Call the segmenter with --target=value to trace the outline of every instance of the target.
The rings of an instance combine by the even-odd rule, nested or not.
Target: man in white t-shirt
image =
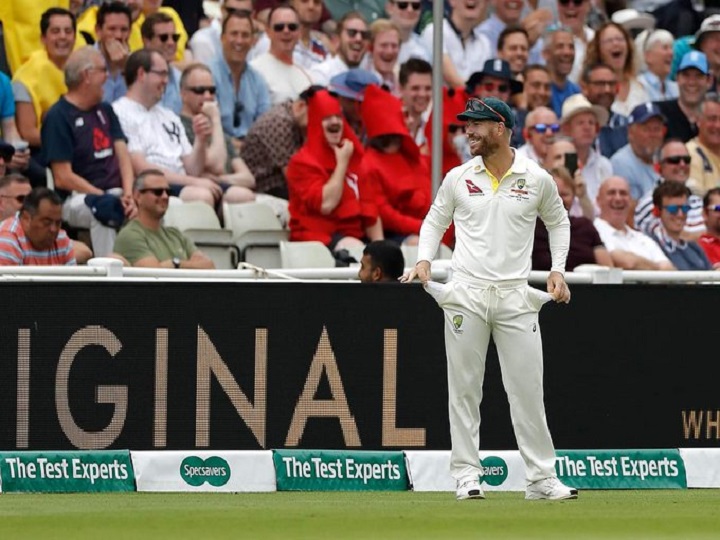
[[[300,24],[297,12],[287,4],[275,8],[270,12],[266,32],[270,40],[270,46],[269,51],[259,56],[250,62],[251,66],[263,76],[270,90],[272,104],[275,105],[284,101],[297,99],[301,93],[312,84],[310,75],[302,68],[294,63],[293,53],[300,37]]]
[[[113,103],[113,108],[120,122],[122,129],[128,140],[128,147],[134,171],[136,175],[147,169],[162,169],[171,184],[173,195],[179,196],[184,200],[200,200],[214,206],[223,196],[223,187],[212,179],[199,176],[206,167],[207,142],[212,132],[210,121],[205,115],[196,115],[193,119],[193,128],[195,132],[195,142],[191,147],[180,118],[173,112],[160,105],[168,79],[168,63],[160,53],[154,50],[142,49],[130,55],[126,64],[126,81],[128,88],[127,94]]]
[[[628,218],[631,208],[630,188],[627,180],[618,176],[613,176],[608,178],[601,184],[597,199],[600,214],[593,223],[611,256],[615,266],[629,270],[674,270],[675,268],[662,251],[656,242],[648,236],[633,229],[627,225]]]

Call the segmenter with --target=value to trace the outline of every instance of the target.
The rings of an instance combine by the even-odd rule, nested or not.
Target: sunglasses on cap
[[[292,32],[296,31],[300,28],[298,23],[276,23],[272,25],[272,27],[274,32],[281,32],[286,29]]]
[[[9,199],[13,199],[20,204],[23,204],[25,200],[26,196],[27,195],[22,194],[20,195],[15,196],[5,195],[1,195],[0,197],[3,198]]]
[[[238,128],[241,124],[241,114],[244,110],[244,106],[241,102],[237,102],[234,104],[233,115],[233,127]]]
[[[202,95],[207,92],[212,95],[216,95],[216,86],[191,86],[186,89],[197,95]]]
[[[155,197],[160,197],[164,194],[168,196],[168,198],[171,194],[171,189],[169,188],[144,188],[139,190],[140,193],[148,193],[148,192],[152,193]]]
[[[502,122],[507,122],[506,118],[500,113],[486,103],[481,99],[476,97],[472,97],[467,101],[466,106],[465,112],[476,112],[480,113],[485,111],[486,109],[498,116],[501,119],[495,121]]]
[[[391,3],[397,6],[401,10],[406,10],[409,8],[414,11],[419,11],[421,8],[421,2],[396,1]]]
[[[350,38],[355,38],[359,34],[363,40],[369,40],[371,36],[370,30],[361,30],[349,28],[346,28],[345,31]]]
[[[691,156],[687,155],[683,155],[681,156],[669,156],[663,159],[663,163],[667,163],[671,164],[676,165],[680,164],[681,162],[688,166],[691,162]]]
[[[164,33],[162,34],[157,34],[158,39],[163,43],[166,43],[171,37],[176,44],[179,41],[180,37],[180,33]]]
[[[670,205],[666,205],[662,207],[673,215],[677,215],[682,209],[683,214],[687,214],[690,209],[690,204],[677,205],[679,204],[674,204]]]
[[[549,124],[540,123],[530,126],[530,129],[536,132],[541,133],[546,133],[549,129],[553,133],[558,133],[560,130],[560,125],[555,123],[553,124]]]

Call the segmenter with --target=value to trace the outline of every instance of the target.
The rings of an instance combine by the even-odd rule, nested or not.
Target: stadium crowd
[[[218,3],[198,0],[15,0],[1,3],[0,93],[0,264],[76,264],[92,256],[124,255],[123,261],[173,268],[213,265],[178,231],[161,225],[168,205],[200,200],[222,214],[222,205],[256,201],[269,206],[288,227],[290,240],[318,240],[342,260],[376,240],[413,246],[432,200],[431,173],[432,69],[442,71],[442,173],[471,158],[462,122],[456,119],[469,98],[497,97],[511,105],[516,119],[511,142],[516,151],[547,169],[555,180],[573,224],[568,270],[586,263],[630,269],[701,270],[720,268],[720,99],[716,93],[720,67],[720,9],[674,0],[445,0],[445,19],[433,22],[429,0],[222,0]],[[549,269],[547,230],[538,222],[532,268]],[[432,58],[433,25],[443,24],[443,58]],[[92,252],[75,235],[87,228]],[[452,248],[452,226],[443,241]]]

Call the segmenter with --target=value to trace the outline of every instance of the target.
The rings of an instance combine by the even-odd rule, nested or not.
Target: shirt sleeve
[[[570,243],[570,226],[568,214],[564,207],[555,183],[548,173],[540,170],[538,175],[541,180],[541,199],[538,213],[547,228],[552,262],[550,270],[564,274]]]
[[[0,119],[14,118],[15,114],[15,102],[10,79],[4,73],[0,72]]]
[[[420,229],[417,262],[424,260],[431,262],[436,254],[443,235],[449,226],[452,220],[455,208],[454,191],[456,183],[456,179],[448,174],[443,181],[440,187],[433,203]]]

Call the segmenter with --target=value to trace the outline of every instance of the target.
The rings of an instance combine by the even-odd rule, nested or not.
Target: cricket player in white
[[[495,341],[519,449],[526,466],[527,486],[526,499],[568,499],[577,497],[577,490],[564,485],[556,478],[554,446],[547,426],[543,398],[543,356],[538,314],[545,301],[570,302],[570,292],[564,280],[564,272],[570,237],[569,221],[553,178],[534,161],[518,156],[509,144],[514,117],[509,105],[496,98],[471,98],[457,119],[466,122],[466,133],[473,158],[447,174],[421,227],[417,265],[401,280],[409,283],[417,276],[445,313],[445,339],[448,365],[449,409],[452,448],[451,473],[457,482],[457,499],[484,498],[480,477],[479,446],[480,407],[487,350],[491,334]],[[552,268],[547,280],[547,294],[528,285],[535,225],[538,216],[544,221],[549,234]],[[455,222],[456,244],[452,260],[453,274],[450,282],[443,284],[430,281],[430,263],[451,220]]]

